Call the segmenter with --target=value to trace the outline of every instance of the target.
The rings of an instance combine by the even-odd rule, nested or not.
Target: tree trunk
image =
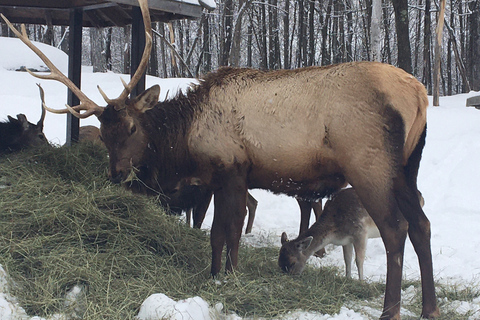
[[[105,50],[104,46],[105,44],[103,40],[103,34],[102,29],[96,28],[90,28],[90,34],[91,48],[90,55],[91,61],[93,68],[93,72],[107,72],[107,65],[105,60],[104,51]]]
[[[289,69],[291,68],[290,57],[290,50],[289,46],[290,30],[289,31],[290,25],[290,0],[285,0],[284,12],[283,25],[283,46],[284,44],[283,49],[284,58],[283,64],[285,69]]]
[[[315,4],[315,0],[310,0],[309,10],[308,15],[308,44],[307,65],[311,66],[315,64],[315,35],[316,37],[314,21]]]
[[[446,0],[441,0],[440,5],[440,9],[437,21],[436,35],[435,54],[434,80],[433,93],[433,106],[439,106],[440,84],[440,78],[441,56],[442,52],[441,50],[443,31]]]
[[[476,0],[474,1],[470,1],[469,8],[470,14],[467,19],[468,23],[469,34],[467,56],[467,60],[469,64],[468,70],[471,89],[476,91],[480,91],[480,20],[480,0]]]
[[[371,30],[371,57],[372,61],[381,61],[381,30],[382,8],[382,0],[372,0],[372,7]]]
[[[112,51],[111,47],[112,43],[112,28],[108,28],[107,31],[105,41],[105,59],[106,69],[112,71]]]
[[[130,74],[130,59],[131,53],[130,49],[131,41],[131,26],[125,26],[124,29],[124,35],[125,43],[123,51],[123,73],[126,74]]]
[[[230,52],[233,36],[233,19],[234,5],[233,0],[225,0],[224,4],[223,19],[223,34],[221,42],[221,52],[219,60],[219,66],[227,66],[228,64]]]
[[[385,30],[384,45],[384,51],[386,62],[390,64],[392,63],[391,49],[390,44],[390,22],[389,18],[388,9],[386,6],[383,6],[384,29]]]
[[[431,48],[431,25],[430,4],[430,0],[425,0],[424,35],[424,69],[422,81],[426,87],[429,95],[432,91],[432,77],[430,53],[431,53],[430,46]]]
[[[321,65],[323,66],[332,64],[331,63],[331,56],[327,46],[328,40],[328,33],[331,17],[331,11],[333,4],[333,0],[329,0],[328,4],[327,4],[325,17],[322,29],[322,60]]]
[[[408,0],[392,0],[395,14],[395,20],[397,40],[398,54],[398,66],[403,69],[408,73],[412,73],[412,69],[411,50],[409,36],[409,25],[408,4]]]

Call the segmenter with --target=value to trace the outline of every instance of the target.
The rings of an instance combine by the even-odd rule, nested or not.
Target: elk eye
[[[133,125],[130,130],[130,134],[132,134],[136,132],[136,127],[137,126]]]

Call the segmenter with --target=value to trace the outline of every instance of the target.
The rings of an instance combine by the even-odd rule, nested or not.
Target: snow
[[[432,247],[435,280],[441,283],[461,287],[465,285],[473,286],[478,285],[480,277],[480,237],[477,233],[480,221],[480,199],[478,192],[480,153],[480,110],[465,107],[465,99],[480,93],[473,92],[449,97],[440,97],[440,107],[429,106],[427,140],[420,168],[418,185],[425,199],[424,210],[431,221],[432,231]],[[63,108],[66,98],[66,88],[58,82],[37,79],[24,72],[13,71],[22,66],[38,69],[44,64],[32,55],[26,47],[16,39],[0,38],[0,120],[23,112],[31,122],[36,123],[40,117],[40,99],[36,83],[41,83],[45,91],[47,105],[52,108]],[[259,201],[252,233],[242,238],[245,243],[256,246],[271,245],[280,246],[280,235],[284,230],[290,238],[295,238],[299,228],[300,215],[297,203],[292,197],[274,195],[266,191],[252,189],[251,194]],[[233,320],[241,319],[235,314],[225,314],[222,306],[214,301],[205,301],[198,297],[175,301],[161,293],[156,293],[144,301],[138,316],[139,320],[161,318],[202,320],[219,318]],[[129,80],[129,76],[110,73],[92,73],[91,67],[83,67],[82,90],[99,105],[104,105],[103,100],[95,86],[100,83],[103,90],[113,98],[120,94],[122,87],[119,77]],[[364,270],[367,281],[385,281],[386,269],[385,252],[381,239],[370,239],[368,245]],[[324,315],[294,311],[281,319],[367,319],[379,317],[380,311],[364,306],[345,305],[337,315]],[[5,272],[0,266],[0,319],[17,319],[42,320],[37,317],[28,317],[8,291]],[[61,146],[65,141],[66,120],[64,116],[47,113],[45,124],[45,134],[50,141]],[[162,100],[168,91],[171,97],[179,89],[185,89],[194,79],[163,79],[147,76],[147,87],[158,84],[162,87]],[[473,312],[471,319],[480,318],[480,298],[470,301],[448,301],[444,308],[463,313]],[[405,252],[404,279],[419,279],[419,269],[416,255],[411,244],[407,241]],[[324,259],[312,258],[308,262],[315,266],[332,265],[344,269],[342,248],[327,247],[327,255]],[[67,73],[67,56],[60,51],[47,46],[41,48],[63,72]],[[100,125],[94,116],[81,121],[81,125]],[[210,208],[204,223],[205,229],[211,225],[214,211]],[[412,294],[413,287],[402,292],[404,299]],[[49,319],[57,319],[59,315],[54,315]],[[358,276],[354,267],[353,277]],[[408,315],[403,309],[401,314]]]

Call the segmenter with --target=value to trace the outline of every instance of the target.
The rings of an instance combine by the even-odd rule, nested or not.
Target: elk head
[[[67,86],[80,99],[80,104],[76,106],[70,106],[66,105],[66,109],[49,109],[42,100],[43,108],[53,113],[62,114],[69,112],[75,116],[82,119],[94,115],[98,118],[101,124],[100,131],[104,142],[108,150],[110,159],[110,168],[109,175],[113,182],[125,182],[132,177],[132,173],[143,156],[143,152],[147,150],[149,142],[141,127],[139,118],[145,111],[150,109],[157,103],[160,90],[156,85],[134,99],[129,99],[129,95],[146,70],[152,46],[151,24],[147,0],[138,0],[142,13],[146,35],[146,43],[141,61],[135,73],[128,84],[123,81],[124,89],[118,98],[110,100],[98,86],[99,91],[107,104],[106,108],[99,106],[91,100],[40,51],[28,38],[24,24],[21,28],[21,33],[16,29],[2,13],[1,15],[9,27],[21,41],[37,54],[52,72],[46,75],[36,74],[27,69],[30,74],[38,78],[56,80]]]

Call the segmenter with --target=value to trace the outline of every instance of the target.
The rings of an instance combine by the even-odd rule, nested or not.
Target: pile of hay
[[[134,319],[142,302],[152,293],[163,293],[176,300],[198,295],[213,304],[221,301],[227,311],[232,311],[242,316],[270,318],[293,310],[313,310],[325,313],[337,313],[346,301],[371,299],[383,293],[384,285],[362,283],[336,276],[337,270],[331,268],[317,269],[307,268],[302,276],[292,277],[282,273],[276,263],[279,248],[241,248],[239,272],[221,276],[214,282],[209,275],[211,253],[208,236],[202,231],[189,228],[177,218],[166,215],[155,198],[136,195],[108,182],[107,175],[108,164],[105,149],[91,144],[80,144],[70,148],[47,148],[0,156],[0,262],[11,278],[10,289],[29,314],[44,316],[59,313],[85,319]],[[86,289],[77,304],[65,304],[65,294],[76,285]],[[376,307],[381,309],[381,300]]]
[[[93,314],[100,314],[111,319],[132,319],[144,299],[154,292],[170,292],[171,296],[178,298],[198,291],[190,277],[208,278],[208,271],[203,272],[209,263],[209,242],[203,232],[188,228],[166,214],[154,199],[136,195],[107,181],[107,159],[105,150],[92,144],[81,144],[71,148],[50,148],[13,154],[0,158],[0,221],[0,262],[14,281],[11,289],[28,313],[42,316],[64,311],[63,298],[72,285],[81,284],[88,289],[85,317],[90,319]],[[164,280],[175,276],[175,281]]]

